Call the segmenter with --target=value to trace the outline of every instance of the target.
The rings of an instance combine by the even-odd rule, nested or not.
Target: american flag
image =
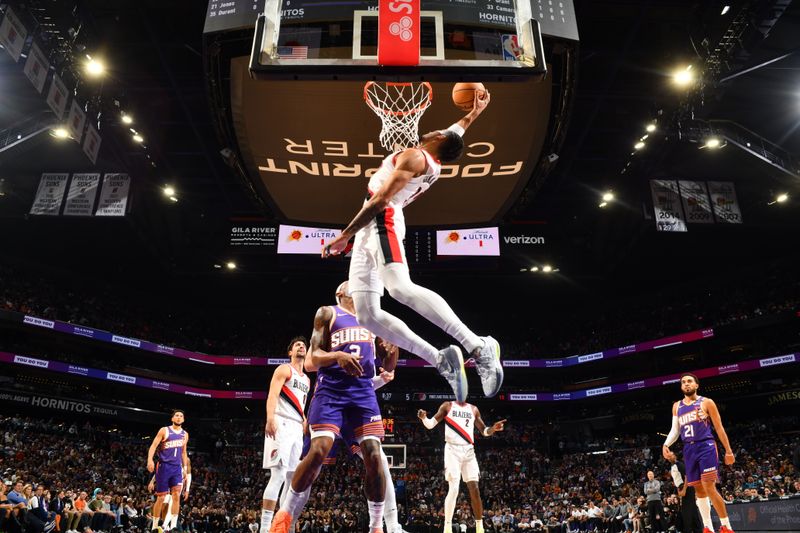
[[[281,59],[308,59],[308,46],[279,46],[277,50],[278,56]]]

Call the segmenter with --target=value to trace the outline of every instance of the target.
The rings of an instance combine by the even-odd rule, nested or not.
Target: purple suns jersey
[[[325,367],[319,369],[316,390],[329,389],[342,391],[354,388],[360,388],[372,390],[372,378],[376,375],[374,335],[365,328],[360,326],[354,315],[337,306],[330,306],[334,313],[330,329],[330,351],[342,351],[361,356],[360,363],[363,369],[363,374],[359,377],[348,376],[338,364]]]
[[[696,442],[715,438],[711,431],[710,420],[707,416],[704,420],[701,416],[701,404],[704,397],[698,397],[695,401],[688,405],[685,404],[683,400],[679,401],[677,413],[682,442]]]
[[[158,455],[160,462],[170,464],[182,464],[182,458],[185,439],[185,431],[182,429],[176,432],[170,426],[166,426],[167,438],[160,443]]]

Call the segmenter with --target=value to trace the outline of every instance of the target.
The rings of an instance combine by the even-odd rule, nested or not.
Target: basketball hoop
[[[388,82],[382,83],[370,81],[364,86],[364,98],[367,104],[383,122],[379,138],[382,146],[387,150],[391,151],[416,146],[419,141],[418,129],[420,119],[432,102],[433,92],[430,83],[426,82],[415,83],[407,82]]]

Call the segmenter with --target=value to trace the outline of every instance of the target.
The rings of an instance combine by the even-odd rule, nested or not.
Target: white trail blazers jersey
[[[390,207],[396,210],[400,210],[411,203],[430,188],[433,183],[439,178],[441,171],[441,164],[423,149],[417,149],[424,154],[427,165],[424,173],[411,179],[404,187],[390,199]],[[401,152],[395,152],[384,159],[379,170],[375,172],[370,179],[368,185],[369,195],[371,196],[377,192],[389,178],[395,169],[395,162]]]
[[[475,407],[468,403],[460,403],[452,401],[450,409],[445,417],[445,441],[450,444],[463,445],[474,445],[474,439]]]
[[[276,414],[295,421],[303,422],[304,418],[304,412],[310,388],[310,378],[305,374],[301,374],[290,365],[289,366],[292,374],[290,378],[286,380],[281,390],[276,408]]]

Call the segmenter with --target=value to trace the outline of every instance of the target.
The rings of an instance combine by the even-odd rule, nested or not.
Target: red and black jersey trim
[[[396,211],[391,207],[387,207],[385,210],[377,214],[375,218],[377,227],[380,247],[386,264],[395,263],[404,263],[401,246],[402,246],[396,234],[394,216]],[[372,197],[373,193],[369,191],[367,197],[368,200]]]
[[[298,414],[301,418],[305,418],[304,417],[303,409],[299,401],[289,388],[284,385],[281,390],[280,397],[284,398],[289,404]]]
[[[445,416],[445,425],[454,431],[465,440],[468,444],[472,445],[474,444],[472,436],[468,433],[459,425],[449,417]]]

